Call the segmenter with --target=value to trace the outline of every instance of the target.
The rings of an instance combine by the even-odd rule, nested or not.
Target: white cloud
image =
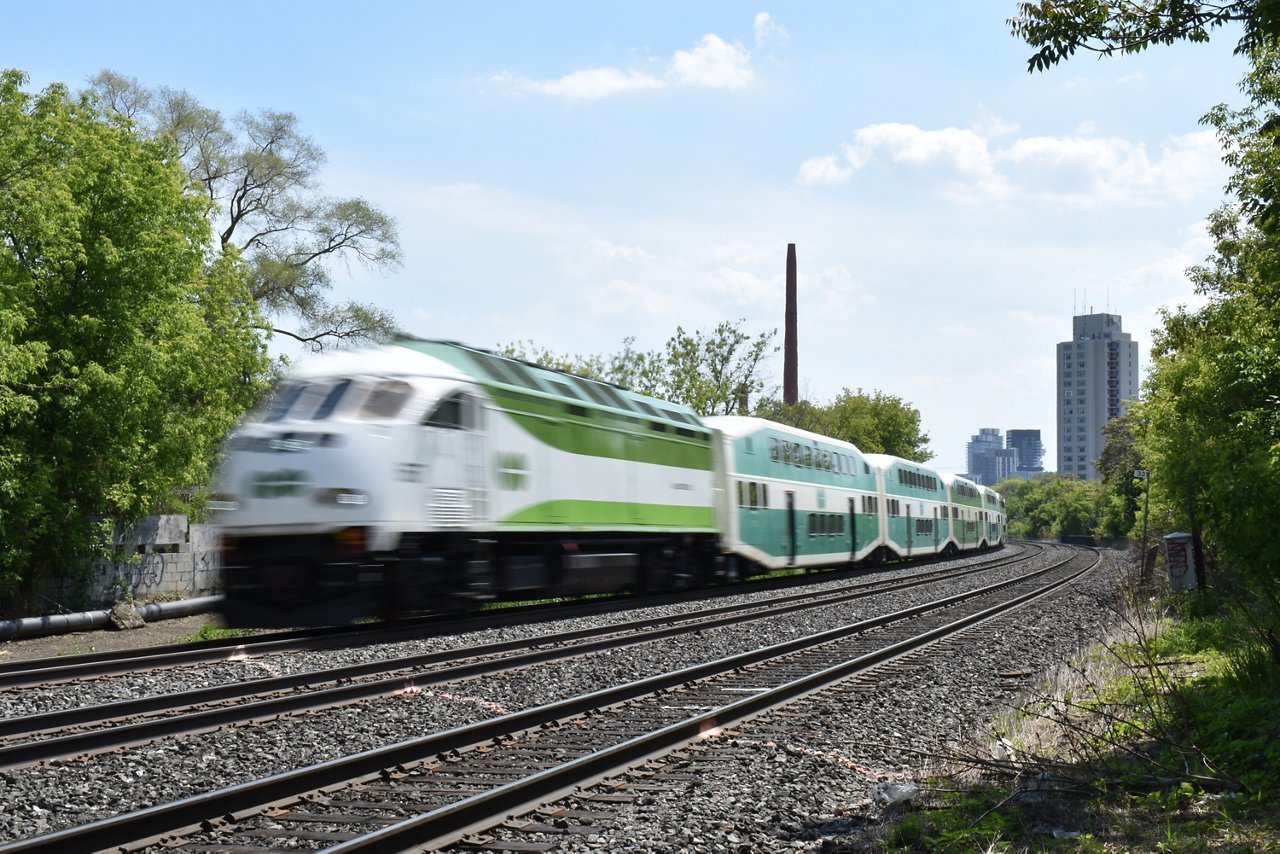
[[[1015,196],[1030,200],[1087,209],[1108,205],[1148,205],[1193,199],[1222,181],[1221,151],[1213,131],[1199,131],[1166,137],[1154,157],[1143,143],[1112,137],[1096,137],[1081,133],[1066,137],[1038,136],[1012,139],[1002,146],[994,140],[1016,134],[1018,127],[990,116],[975,127],[929,130],[907,123],[880,123],[858,129],[839,155],[820,155],[801,162],[796,180],[802,187],[831,186],[848,182],[856,172],[873,162],[939,170],[933,187],[943,195],[970,202],[1008,199]]]
[[[643,282],[619,279],[608,282],[601,287],[586,291],[587,306],[594,315],[602,317],[624,317],[634,322],[637,317],[666,317],[673,311],[673,303],[670,295]]]
[[[986,174],[992,172],[992,159],[986,138],[974,129],[946,128],[932,132],[904,123],[882,123],[859,130],[855,135],[856,149],[861,152],[886,152],[895,162],[922,163],[941,160],[952,164],[961,171],[972,174]]]
[[[706,34],[691,51],[677,51],[671,60],[669,73],[674,80],[682,84],[736,90],[750,86],[756,78],[750,64],[750,53],[740,46],[727,43],[714,34]]]
[[[776,22],[768,12],[759,12],[755,17],[754,24],[755,42],[758,47],[772,41],[784,43],[789,40],[789,34],[786,28]]]
[[[1093,207],[1103,203],[1153,204],[1168,199],[1186,200],[1196,197],[1221,171],[1221,151],[1213,131],[1198,131],[1167,138],[1154,160],[1144,144],[1116,138],[1074,137],[1065,138],[1035,137],[1020,140],[998,153],[998,159],[1021,168],[1023,185],[1028,195],[1083,207]],[[1062,187],[1055,177],[1073,181],[1071,187]]]
[[[747,88],[755,82],[750,53],[740,45],[728,43],[714,34],[706,34],[691,50],[674,52],[662,77],[640,71],[601,67],[578,70],[552,80],[537,80],[518,76],[506,71],[492,75],[489,79],[494,83],[541,94],[581,101],[593,101],[630,92],[661,89],[671,86],[693,86],[734,90]]]
[[[617,244],[602,238],[594,238],[590,244],[590,248],[594,253],[608,261],[623,261],[629,263],[637,263],[651,259],[650,255],[640,247]]]
[[[636,71],[625,71],[614,68],[592,68],[573,72],[557,79],[542,81],[514,77],[509,74],[495,75],[492,79],[497,82],[513,85],[524,90],[576,100],[597,100],[627,92],[661,88],[665,85],[664,80]]]
[[[857,169],[851,164],[843,167],[838,157],[833,154],[808,159],[801,164],[797,178],[798,183],[807,187],[823,185],[835,185],[847,182]]]

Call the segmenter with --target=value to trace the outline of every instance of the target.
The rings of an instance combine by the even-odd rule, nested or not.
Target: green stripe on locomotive
[[[706,471],[712,469],[711,433],[689,408],[626,391],[608,384],[547,369],[448,342],[401,340],[400,345],[434,356],[468,374],[515,423],[545,445],[571,453]]]
[[[629,529],[650,527],[677,528],[691,532],[715,532],[714,508],[707,506],[674,505],[580,500],[552,500],[528,506],[497,524],[506,527],[521,527],[600,528]]]

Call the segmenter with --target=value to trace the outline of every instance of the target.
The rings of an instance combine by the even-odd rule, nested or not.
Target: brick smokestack
[[[786,268],[786,296],[785,311],[783,401],[785,405],[795,405],[798,401],[797,358],[797,281],[795,243],[788,244]]]

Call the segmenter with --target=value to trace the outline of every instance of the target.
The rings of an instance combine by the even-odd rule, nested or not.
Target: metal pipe
[[[85,612],[14,619],[0,622],[0,640],[9,640],[99,629],[108,625],[110,621],[110,610],[95,610]],[[223,597],[219,595],[141,605],[136,607],[137,612],[147,623],[212,611],[222,603]]]

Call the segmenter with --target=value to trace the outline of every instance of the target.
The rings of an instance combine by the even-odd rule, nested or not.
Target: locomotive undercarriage
[[[238,627],[279,627],[345,623],[371,617],[395,620],[417,612],[465,610],[488,601],[627,592],[648,592],[704,586],[722,579],[726,569],[713,534],[628,536],[579,534],[571,538],[555,533],[500,536],[467,532],[403,534],[395,552],[375,553],[345,547],[340,536],[315,535],[235,538],[224,549],[225,620]]]

